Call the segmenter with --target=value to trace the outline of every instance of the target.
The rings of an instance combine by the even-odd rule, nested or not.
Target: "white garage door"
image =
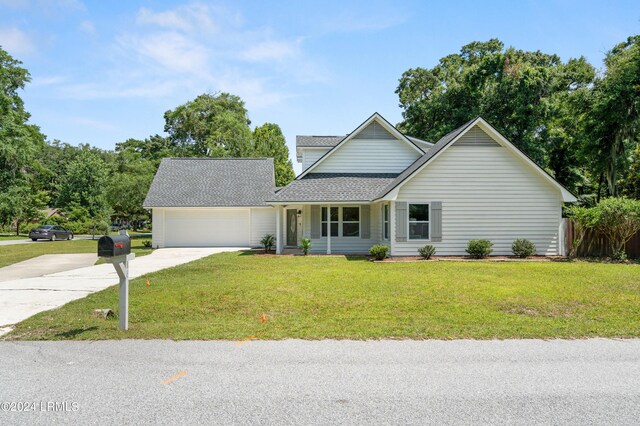
[[[166,210],[164,223],[165,237],[165,246],[169,247],[226,246],[250,246],[250,209],[221,209]]]

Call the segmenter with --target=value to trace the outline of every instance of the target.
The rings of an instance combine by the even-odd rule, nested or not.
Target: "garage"
[[[196,209],[190,210],[174,209],[166,209],[165,214],[165,246],[170,247],[213,247],[217,246],[226,247],[241,246],[245,247],[250,246],[250,209]]]
[[[152,244],[153,248],[176,247],[256,247],[265,234],[274,234],[276,225],[275,209],[268,202],[276,192],[273,159],[269,158],[244,159],[230,158],[221,159],[205,158],[164,158],[160,164],[142,207],[152,211]]]

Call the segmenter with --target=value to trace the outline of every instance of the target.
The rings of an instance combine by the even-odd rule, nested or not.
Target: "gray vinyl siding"
[[[302,171],[306,170],[310,166],[323,156],[325,153],[331,149],[331,147],[323,148],[317,148],[299,148],[302,152]]]
[[[421,154],[406,142],[395,139],[367,139],[355,138],[347,141],[336,149],[313,169],[312,173],[400,173],[416,160]]]
[[[375,121],[360,131],[357,135],[354,136],[354,139],[395,139],[393,135],[392,135],[381,125]]]
[[[271,207],[272,208],[252,208],[250,221],[251,225],[251,247],[260,246],[260,242],[263,237],[268,234],[276,235],[276,209]]]
[[[499,147],[500,145],[495,141],[481,129],[477,126],[474,127],[461,136],[454,144],[456,146],[486,146]]]
[[[369,238],[353,237],[331,237],[331,250],[333,254],[346,253],[368,253],[371,246],[379,243],[381,232],[381,224],[380,209],[377,204],[369,207],[370,215],[370,234]],[[311,253],[326,253],[327,243],[327,237],[311,238],[311,228],[312,224],[311,217],[311,206],[305,205],[303,208],[303,232],[304,236],[310,238],[312,242]],[[332,207],[338,207],[336,204]],[[363,222],[361,218],[361,227]]]
[[[442,240],[430,242],[436,247],[437,255],[464,255],[467,242],[471,239],[488,239],[494,242],[494,255],[511,255],[511,243],[517,238],[525,238],[534,242],[540,255],[554,255],[558,253],[562,201],[560,191],[531,167],[506,148],[496,145],[458,145],[454,144],[401,187],[397,198],[397,202],[442,202]],[[393,256],[413,256],[426,241],[409,242],[394,242]]]

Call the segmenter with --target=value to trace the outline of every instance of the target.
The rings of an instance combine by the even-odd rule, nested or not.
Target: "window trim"
[[[332,238],[336,238],[340,237],[340,221],[341,211],[340,206],[331,206],[330,208],[327,206],[321,206],[320,228],[320,238],[327,238],[331,232],[331,224],[336,223],[338,226],[338,235],[331,235]],[[336,208],[338,212],[338,217],[336,221],[331,221],[331,213],[330,209],[334,209],[332,208]],[[323,209],[327,211],[327,221],[322,220],[322,213]],[[323,224],[327,223],[327,235],[322,235],[323,229]]]
[[[390,218],[391,208],[390,203],[384,203],[382,206],[382,240],[389,241],[390,237]],[[386,217],[384,216],[386,212]],[[386,227],[385,229],[385,225],[387,225]]]
[[[412,241],[419,241],[430,242],[432,234],[431,229],[431,220],[432,216],[431,207],[431,202],[421,201],[407,201],[407,233],[406,231],[407,238],[407,242]],[[410,205],[427,205],[428,209],[428,221],[410,221]],[[410,227],[411,223],[428,223],[428,233],[429,237],[427,239],[423,238],[411,238]]]
[[[362,234],[362,211],[360,205],[338,205],[340,206],[331,205],[331,209],[336,208],[338,209],[338,221],[330,221],[330,211],[327,212],[327,221],[322,221],[322,210],[329,208],[326,204],[321,206],[320,237],[322,239],[328,238],[328,235],[322,235],[322,225],[327,222],[327,232],[330,233],[330,225],[328,224],[337,223],[338,225],[338,235],[331,235],[331,238],[360,238]],[[343,208],[358,208],[358,221],[349,221],[345,222],[343,219]],[[358,236],[343,236],[343,223],[358,223]]]
[[[340,223],[339,228],[339,236],[342,238],[360,238],[361,234],[361,209],[359,205],[350,206],[348,205],[346,206],[340,206],[339,215],[339,219]],[[343,208],[358,208],[358,221],[344,221],[343,212]],[[343,226],[345,222],[350,224],[357,223],[358,225],[358,235],[354,236],[344,236],[344,232]]]

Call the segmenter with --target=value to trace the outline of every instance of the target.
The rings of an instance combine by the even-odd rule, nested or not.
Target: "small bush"
[[[385,245],[375,245],[371,247],[369,251],[371,256],[372,256],[377,260],[382,260],[387,257],[387,252],[388,254],[389,247]]]
[[[519,257],[524,258],[535,255],[536,251],[536,247],[534,243],[526,239],[516,239],[512,245],[512,251],[514,255]]]
[[[467,247],[466,252],[473,258],[480,259],[489,256],[492,252],[493,243],[488,240],[470,240]]]
[[[611,255],[611,259],[615,261],[619,261],[622,262],[627,261],[628,257],[625,250],[623,249],[621,250],[614,250]]]
[[[418,252],[423,259],[427,260],[432,256],[435,254],[436,250],[434,246],[432,245],[425,245],[425,246],[418,249]]]
[[[301,241],[301,248],[305,256],[308,255],[309,252],[311,248],[312,244],[311,240],[308,238],[303,238]]]
[[[143,242],[142,240],[142,244],[144,248],[152,248],[152,242],[149,240],[144,240]]]
[[[272,234],[267,234],[261,239],[260,244],[264,247],[265,253],[269,252],[273,247],[275,243],[275,236]]]

